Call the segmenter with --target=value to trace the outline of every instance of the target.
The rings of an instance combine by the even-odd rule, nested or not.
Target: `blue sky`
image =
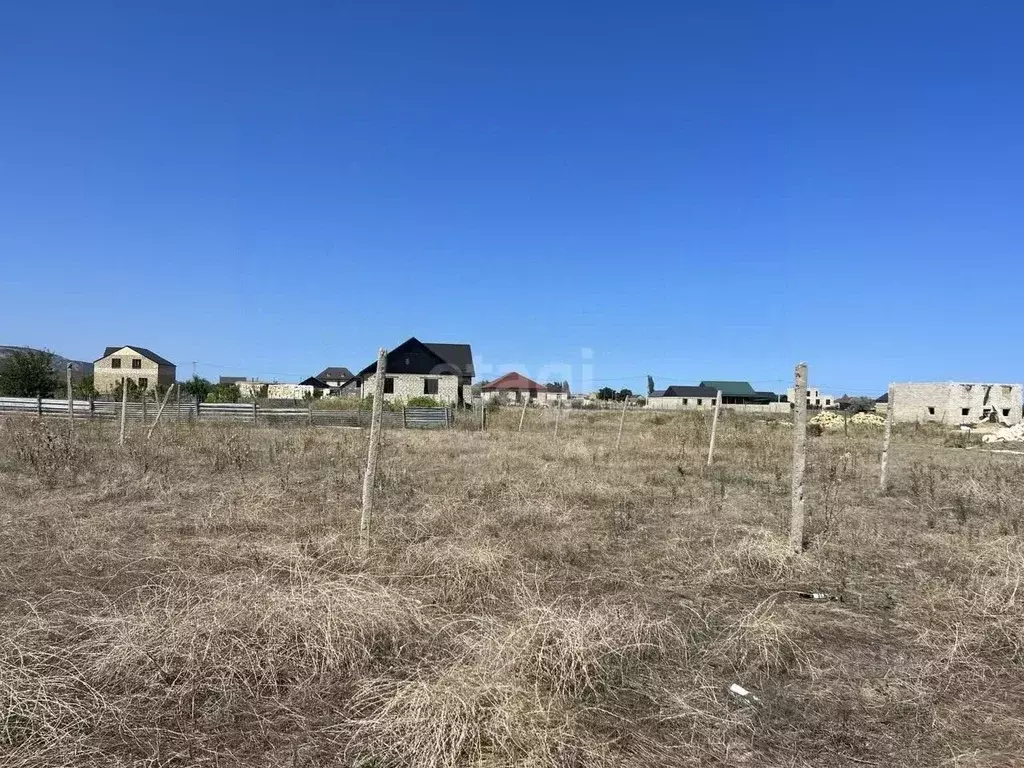
[[[5,3],[0,16],[0,343],[45,347],[74,358],[93,359],[110,343],[146,345],[179,364],[179,376],[229,374],[298,379],[333,364],[358,368],[406,338],[469,342],[487,378],[508,369],[642,391],[648,372],[659,385],[736,377],[781,390],[798,360],[809,361],[811,383],[836,392],[883,392],[887,380],[1024,380],[1020,317],[1024,184],[1024,8],[1012,3],[882,2],[582,3],[98,2]]]

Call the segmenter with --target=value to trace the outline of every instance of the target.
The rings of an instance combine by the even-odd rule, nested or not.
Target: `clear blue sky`
[[[708,378],[748,378],[764,388],[783,388],[797,359],[810,362],[812,384],[838,391],[881,392],[888,380],[1024,380],[1020,311],[1024,264],[1024,10],[1019,3],[883,2],[580,3],[130,2],[85,2],[8,2],[0,11],[0,343],[46,347],[69,357],[94,359],[108,343],[146,345],[179,363],[179,376],[230,374],[298,379],[333,363],[358,368],[406,338],[469,342],[485,375],[515,367],[537,377],[548,365],[572,365],[572,379],[642,390],[647,372],[662,386]]]

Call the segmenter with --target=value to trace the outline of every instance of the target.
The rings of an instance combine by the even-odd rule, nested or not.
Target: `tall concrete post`
[[[122,395],[120,420],[119,445],[124,445],[125,435],[125,430],[127,403],[127,375],[122,380]]]
[[[789,544],[792,551],[799,554],[803,548],[803,532],[805,512],[804,505],[804,477],[806,465],[807,409],[807,394],[808,368],[806,363],[800,362],[795,370],[793,433],[792,489],[792,503]]]
[[[628,397],[624,398],[623,407],[621,412],[620,419],[615,447],[615,450],[618,451],[620,445],[626,411],[628,404]]]
[[[722,400],[722,393],[719,389],[717,393],[710,440],[709,451],[707,462],[707,466],[712,466],[717,430],[717,426]]]
[[[72,364],[68,362],[66,369],[67,398],[68,404],[68,415],[70,427],[70,431],[74,432],[74,406],[72,380]]]
[[[880,488],[883,493],[887,490],[888,486],[887,481],[888,457],[890,447],[891,435],[894,418],[894,398],[893,385],[890,383],[888,390],[887,412],[880,466]]]
[[[370,547],[370,537],[373,509],[375,476],[379,453],[386,366],[386,351],[383,347],[379,349],[376,369],[375,390],[371,417],[367,465],[364,473],[362,495],[362,507],[359,532],[359,544],[362,554],[368,554]]]

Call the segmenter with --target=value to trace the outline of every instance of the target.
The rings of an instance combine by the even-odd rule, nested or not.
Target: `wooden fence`
[[[167,422],[207,421],[244,423],[267,426],[314,426],[369,427],[371,410],[332,410],[303,407],[273,407],[250,403],[212,403],[178,402],[173,400],[166,405],[161,420]],[[453,425],[454,417],[451,408],[409,408],[398,411],[383,412],[383,424],[390,428],[447,428]],[[67,419],[68,414],[68,401],[63,399],[14,398],[4,397],[0,399],[0,413],[18,413]],[[72,405],[75,420],[104,419],[120,419],[121,401],[103,400],[75,400]],[[126,420],[152,423],[160,406],[152,402],[127,402],[126,407]]]

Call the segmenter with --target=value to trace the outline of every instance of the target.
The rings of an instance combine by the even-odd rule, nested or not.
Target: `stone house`
[[[388,402],[405,402],[414,397],[430,397],[445,405],[462,405],[472,401],[471,387],[474,371],[471,347],[467,344],[437,343],[424,343],[412,337],[387,353],[383,399]],[[361,397],[371,397],[376,390],[376,360],[343,384],[343,392],[357,394]]]
[[[516,372],[510,372],[486,384],[481,387],[481,396],[484,401],[488,401],[500,399],[513,403],[521,403],[524,398],[541,405],[556,404],[569,398],[569,393],[552,389]]]
[[[127,379],[143,390],[169,387],[176,381],[176,365],[146,348],[135,346],[107,346],[103,355],[93,363],[94,388],[101,394],[113,394],[118,392],[123,379]]]
[[[838,408],[840,404],[838,399],[830,394],[822,393],[819,388],[808,386],[806,402],[807,408],[829,409]],[[790,386],[787,390],[787,398],[790,403],[795,402],[795,388]]]
[[[1020,423],[1022,419],[1022,387],[1018,384],[944,382],[940,383],[892,383],[893,415],[895,422],[935,422],[953,426],[992,420],[1009,425]]]
[[[353,378],[353,374],[347,367],[339,366],[329,366],[322,371],[311,378],[323,383],[332,394],[337,394],[341,392],[341,388],[349,381]]]

